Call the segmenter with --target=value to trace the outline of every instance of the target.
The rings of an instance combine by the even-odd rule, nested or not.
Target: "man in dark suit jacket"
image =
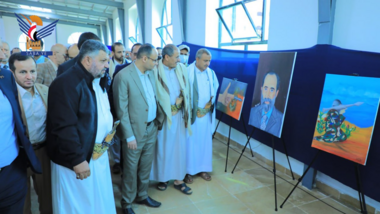
[[[277,137],[281,137],[282,124],[283,120],[283,113],[276,109],[274,105],[279,92],[280,80],[279,76],[275,72],[271,71],[264,75],[261,90],[261,103],[251,108],[249,124],[255,127],[265,131]]]
[[[0,213],[5,214],[22,213],[26,194],[27,192],[27,170],[28,162],[33,171],[37,173],[42,173],[41,165],[35,154],[32,146],[26,135],[25,127],[22,122],[20,108],[17,98],[18,94],[14,77],[9,70],[0,69],[0,134],[2,141],[0,148]],[[2,54],[0,49],[0,59]]]

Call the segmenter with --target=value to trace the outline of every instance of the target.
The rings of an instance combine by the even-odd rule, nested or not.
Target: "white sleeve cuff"
[[[127,143],[131,142],[131,141],[135,140],[135,136],[131,136],[133,137],[130,137],[126,139]]]

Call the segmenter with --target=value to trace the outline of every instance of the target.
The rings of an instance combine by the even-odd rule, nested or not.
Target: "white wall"
[[[269,27],[268,50],[277,50],[300,49],[312,47],[317,44],[318,28],[318,0],[307,0],[309,1],[301,0],[271,0],[270,11],[270,23]]]
[[[335,15],[335,21],[333,31],[333,44],[342,48],[364,51],[375,52],[380,52],[380,14],[379,10],[380,6],[380,1],[376,0],[368,0],[364,1],[358,0],[337,0]]]
[[[219,23],[219,17],[215,9],[219,8],[219,0],[210,0],[206,2],[206,8],[205,29],[205,46],[210,47],[218,48],[218,43]]]

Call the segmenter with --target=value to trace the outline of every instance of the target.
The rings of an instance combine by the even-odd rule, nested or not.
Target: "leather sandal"
[[[177,184],[179,185],[174,184],[174,188],[177,189],[183,193],[187,195],[191,195],[192,193],[191,188],[190,188],[184,183],[180,184]]]
[[[157,185],[157,189],[161,191],[165,191],[167,189],[168,183],[169,182],[159,182]]]
[[[186,175],[183,181],[188,184],[192,184],[193,182],[193,178],[190,174],[186,174]]]
[[[201,178],[202,177],[204,180],[208,181],[211,181],[212,179],[210,175],[206,172],[203,172],[199,174]]]

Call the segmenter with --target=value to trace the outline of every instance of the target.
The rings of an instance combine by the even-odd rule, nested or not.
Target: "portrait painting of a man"
[[[295,52],[279,53],[272,53],[268,52],[260,54],[259,64],[256,77],[255,87],[252,106],[250,112],[249,124],[255,127],[271,134],[277,137],[281,137],[284,116],[291,80],[296,54]]]

